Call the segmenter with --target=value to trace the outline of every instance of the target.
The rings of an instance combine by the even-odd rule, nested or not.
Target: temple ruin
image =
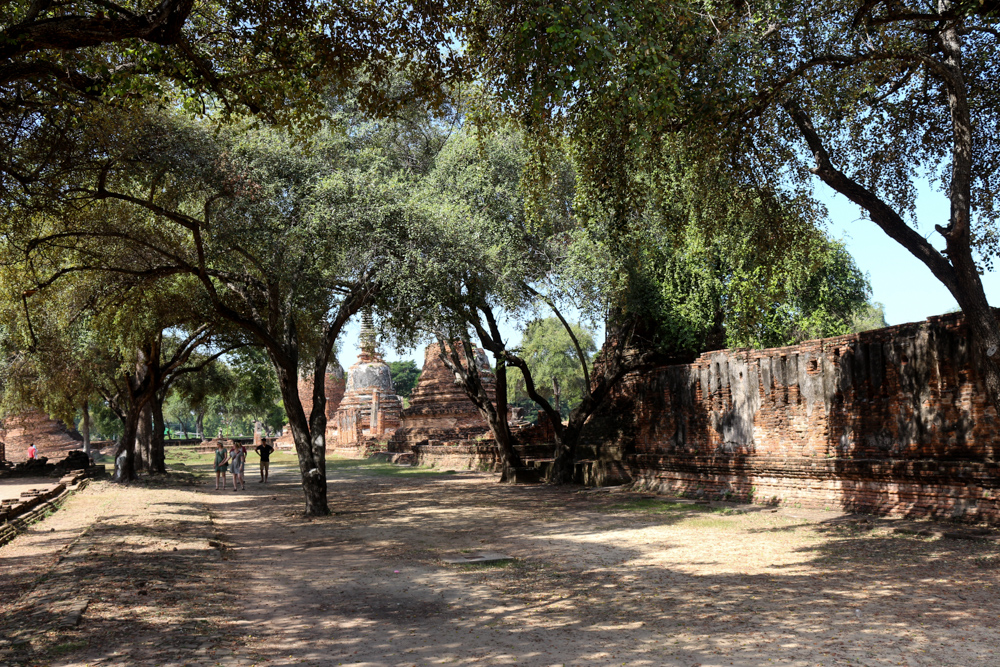
[[[426,347],[424,365],[417,385],[412,394],[409,407],[402,412],[399,428],[390,440],[389,451],[400,453],[410,452],[413,445],[479,439],[489,435],[490,431],[487,423],[440,357],[440,344],[431,344]],[[491,399],[495,401],[496,389],[496,380],[483,349],[475,349],[476,359],[483,383]]]
[[[331,441],[337,447],[354,447],[368,440],[382,441],[393,434],[400,425],[400,417],[402,410],[402,401],[395,393],[390,369],[379,354],[371,311],[367,310],[362,313],[360,344],[361,349],[357,362],[348,369],[344,394],[334,417],[336,432]]]
[[[32,410],[9,416],[3,420],[0,438],[6,446],[1,458],[15,463],[22,462],[27,459],[27,450],[30,444],[35,444],[38,451],[38,456],[61,460],[69,451],[81,449],[83,439],[76,429],[37,410]]]

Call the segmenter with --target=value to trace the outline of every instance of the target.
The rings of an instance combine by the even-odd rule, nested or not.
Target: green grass
[[[375,463],[367,460],[347,459],[336,457],[327,457],[327,474],[337,472],[352,475],[387,477],[422,475],[432,475],[455,474],[454,470],[443,471],[438,469],[423,467],[405,466],[387,463]]]
[[[649,514],[667,514],[676,515],[701,513],[721,515],[732,515],[743,514],[743,510],[725,507],[712,507],[703,504],[683,503],[657,499],[639,499],[608,506],[607,511],[625,511]]]
[[[501,569],[517,569],[523,566],[522,562],[516,559],[509,560],[479,563],[469,563],[457,564],[458,569],[465,571],[500,570]]]
[[[48,653],[57,656],[63,655],[85,648],[89,645],[87,641],[69,641],[54,646],[49,649]]]
[[[713,508],[703,505],[673,502],[656,499],[638,499],[609,506],[607,510],[618,511],[627,511],[651,514],[669,514],[703,512],[712,512]]]
[[[348,459],[328,455],[327,462],[328,474],[340,473],[349,475],[387,477],[418,475],[434,475],[455,474],[455,470],[442,470],[423,467],[404,466],[387,463],[377,463],[366,460]],[[184,445],[167,447],[165,453],[167,469],[203,475],[214,475],[214,451],[206,452],[195,451],[195,446]],[[297,456],[294,452],[284,451],[274,451],[270,458],[272,466],[292,465],[297,467],[298,461]],[[248,447],[247,470],[256,470],[260,460],[252,449]]]

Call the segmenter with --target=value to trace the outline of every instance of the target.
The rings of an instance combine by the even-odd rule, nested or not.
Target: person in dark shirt
[[[269,456],[274,450],[273,446],[272,446],[265,441],[254,449],[260,457],[260,470],[261,478],[259,483],[266,483],[268,479],[269,469]]]

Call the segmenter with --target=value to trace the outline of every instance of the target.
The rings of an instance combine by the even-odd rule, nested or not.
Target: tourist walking
[[[27,451],[29,460],[34,460],[37,456],[37,450],[35,445],[31,442]]]
[[[229,454],[232,476],[234,483],[234,492],[239,490],[238,485],[242,482],[245,459],[245,453],[241,445],[234,442]],[[243,487],[245,490],[245,483]]]
[[[274,450],[273,446],[264,441],[254,449],[260,457],[260,472],[261,476],[260,483],[267,483],[269,472],[269,456]]]
[[[226,475],[228,468],[228,458],[227,453],[221,441],[218,441],[215,453],[216,491],[220,489],[220,478],[221,480],[221,488],[225,490],[226,484]]]

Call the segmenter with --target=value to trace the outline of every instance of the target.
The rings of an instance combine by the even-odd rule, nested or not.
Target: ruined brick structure
[[[336,359],[331,359],[328,365],[328,371],[325,378],[326,408],[327,426],[326,433],[328,441],[336,436],[336,414],[345,392],[346,384],[345,372]],[[299,378],[298,385],[300,400],[307,418],[311,413],[313,402],[313,388],[314,384],[313,375]],[[294,449],[294,443],[290,429],[286,426],[281,435],[273,441],[276,448],[290,450]]]
[[[6,417],[0,430],[0,439],[6,444],[5,453],[0,457],[16,463],[27,459],[27,449],[32,442],[37,446],[39,458],[43,456],[54,460],[64,458],[69,451],[80,449],[82,445],[82,437],[75,429],[35,409],[27,412]]]
[[[424,364],[417,384],[410,399],[410,406],[402,412],[399,426],[389,443],[389,450],[395,452],[410,452],[413,445],[435,441],[455,441],[474,440],[490,433],[488,424],[460,386],[456,384],[454,375],[440,358],[440,345],[434,344],[426,346]],[[495,401],[496,381],[485,353],[482,349],[476,349],[477,362],[487,393]]]
[[[640,484],[661,491],[699,496],[726,496],[793,505],[1000,521],[997,414],[983,392],[969,359],[968,333],[959,313],[859,334],[808,342],[792,347],[762,350],[725,350],[703,354],[692,364],[667,367],[626,378],[608,406],[590,420],[583,436],[586,457],[620,459]]]

